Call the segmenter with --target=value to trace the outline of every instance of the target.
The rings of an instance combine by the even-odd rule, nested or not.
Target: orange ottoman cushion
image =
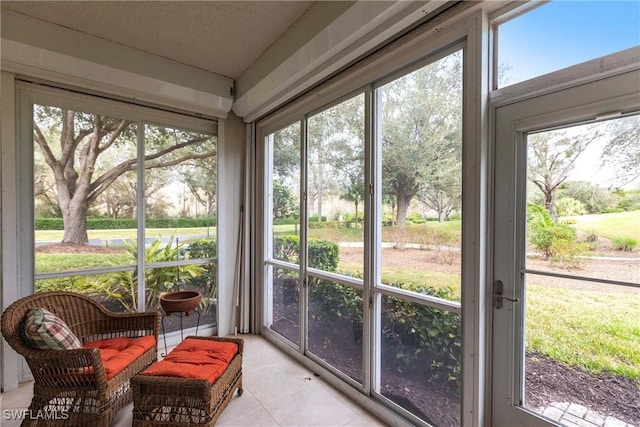
[[[172,350],[162,361],[156,363],[144,371],[142,375],[164,376],[194,379],[203,379],[213,384],[225,370],[234,356],[238,353],[238,344],[231,342],[225,342],[194,339],[186,339]]]
[[[156,341],[154,336],[145,336],[136,338],[117,338],[98,340],[84,344],[83,348],[98,348],[104,364],[107,380],[109,380],[117,375],[144,353],[155,346]]]

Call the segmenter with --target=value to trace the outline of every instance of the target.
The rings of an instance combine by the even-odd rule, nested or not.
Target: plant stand
[[[197,309],[189,313],[183,312],[173,312],[168,314],[165,312],[161,317],[161,322],[163,339],[165,348],[165,352],[160,354],[163,358],[167,353],[167,348],[165,328],[164,324],[165,318],[175,315],[180,318],[180,325],[181,341],[185,340],[184,339],[183,318],[188,316],[192,313],[195,313],[197,316],[195,336],[199,335],[198,334],[198,330],[200,321],[200,313]]]
[[[166,335],[164,323],[165,319],[175,313],[180,319],[180,324],[181,340],[184,341],[183,326],[183,318],[193,313],[197,313],[196,331],[195,335],[197,336],[200,319],[200,312],[196,309],[200,304],[202,297],[201,293],[197,291],[188,291],[185,290],[181,291],[170,292],[161,296],[160,300],[160,304],[164,310],[161,320],[163,338],[165,347],[165,353],[160,355],[164,357],[167,353]]]

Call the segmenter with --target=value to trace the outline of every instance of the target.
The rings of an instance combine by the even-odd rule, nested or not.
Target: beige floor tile
[[[19,385],[18,389],[7,393],[3,393],[0,399],[0,406],[2,409],[27,408],[29,405],[33,396],[33,382],[28,382]]]
[[[293,359],[260,336],[239,335],[245,340],[245,349],[243,362],[243,384],[244,392],[242,396],[235,395],[219,419],[217,425],[226,426],[378,426],[384,425],[368,414],[367,411],[314,375],[312,371]],[[27,408],[32,396],[32,383],[25,383],[20,386],[18,390],[2,394],[0,401],[0,409],[12,409]],[[132,403],[119,412],[114,419],[111,427],[129,427],[132,422]],[[1,419],[2,427],[13,427],[19,425],[19,420],[9,420]]]
[[[259,401],[245,387],[243,394],[239,397],[236,392],[219,419],[219,422],[229,419],[236,418],[256,409],[263,409],[263,408]]]
[[[228,412],[230,408],[229,406],[221,416],[215,426],[230,427],[239,427],[246,426],[259,427],[280,426],[273,418],[266,409],[264,409],[261,405],[253,409],[238,412]]]
[[[270,406],[265,406],[273,418],[282,426],[340,426],[356,418],[357,416],[356,412],[349,408],[349,404],[344,403],[334,395],[322,387],[309,388],[274,403]]]

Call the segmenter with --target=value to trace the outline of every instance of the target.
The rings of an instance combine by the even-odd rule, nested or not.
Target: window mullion
[[[145,126],[143,122],[138,122],[136,131],[137,151],[137,192],[136,197],[137,211],[137,253],[139,254],[137,261],[137,275],[138,279],[137,284],[138,287],[137,292],[138,298],[137,307],[138,311],[142,312],[146,310],[145,286],[145,257],[140,255],[145,253],[145,202],[144,197],[145,179],[144,170],[145,146],[144,142],[145,136]]]
[[[300,285],[299,308],[299,315],[300,351],[305,355],[307,346],[306,338],[308,305],[308,296],[309,292],[307,278],[308,256],[307,246],[308,236],[307,228],[308,224],[308,205],[307,182],[308,142],[307,117],[300,122],[301,126],[300,139],[301,137],[300,174],[300,241],[299,252],[300,272],[299,281]]]

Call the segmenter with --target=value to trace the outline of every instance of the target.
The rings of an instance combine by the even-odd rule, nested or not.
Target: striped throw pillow
[[[25,335],[31,346],[37,349],[48,350],[58,350],[77,349],[82,348],[81,342],[69,328],[64,321],[57,316],[46,309],[38,308],[34,308],[29,310],[25,316]]]

